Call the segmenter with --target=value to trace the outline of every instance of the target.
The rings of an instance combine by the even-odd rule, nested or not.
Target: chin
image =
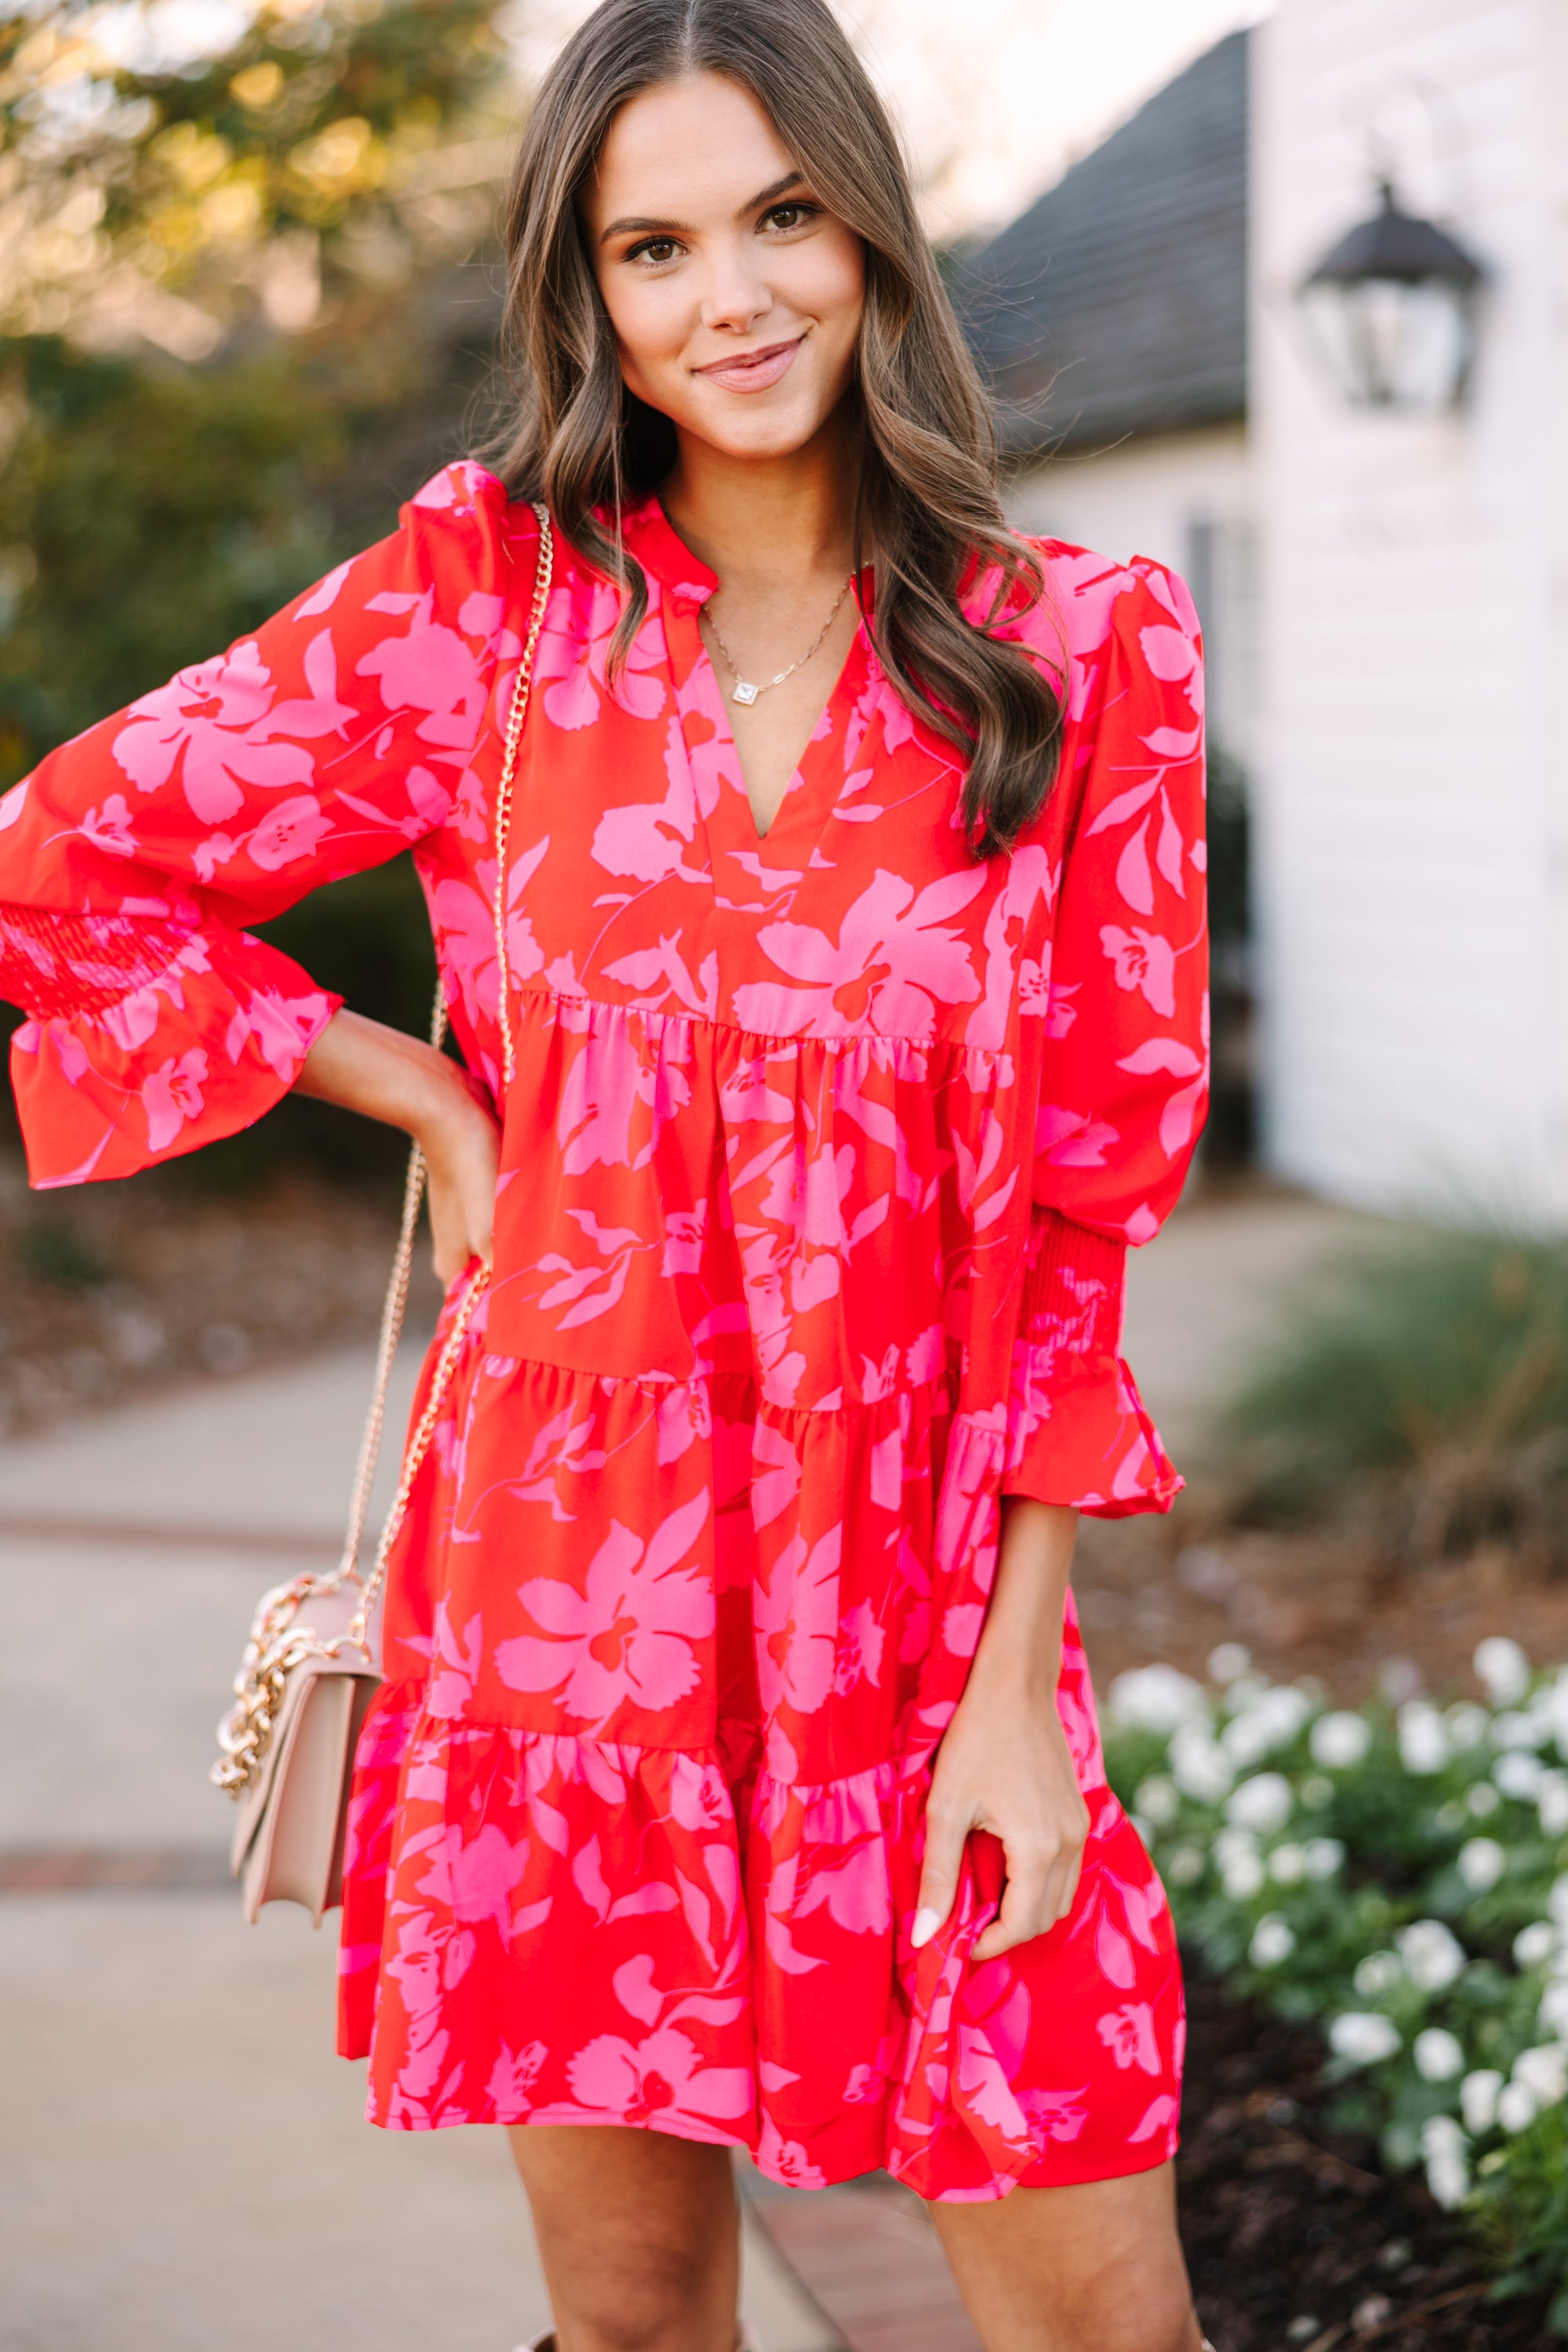
[[[807,408],[793,402],[786,414],[729,415],[717,418],[709,413],[673,422],[729,457],[762,462],[787,457],[804,448],[824,426],[832,409],[812,403]]]

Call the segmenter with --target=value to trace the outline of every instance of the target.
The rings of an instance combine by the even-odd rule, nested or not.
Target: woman
[[[884,2167],[928,2199],[989,2352],[1191,2352],[1199,2344],[1173,2225],[1172,2176],[1182,2031],[1179,1966],[1159,1881],[1105,1782],[1068,1580],[1077,1513],[1167,1508],[1178,1485],[1117,1355],[1124,1245],[1150,1238],[1177,1193],[1202,1103],[1204,981],[1199,660],[1191,600],[1168,572],[1014,538],[1003,525],[982,397],[938,284],[888,121],[822,0],[606,0],[556,61],[528,126],[510,203],[510,317],[525,391],[500,473],[456,465],[418,493],[395,536],[342,568],[248,640],[63,748],[0,804],[5,985],[31,1013],[14,1065],[36,1183],[120,1176],[243,1127],[292,1086],[407,1129],[427,1154],[437,1268],[469,1322],[388,1591],[383,1685],[359,1752],[343,1933],[344,2052],[371,2054],[371,2117],[394,2129],[484,2120],[511,2126],[565,2352],[731,2352],[737,2280],[731,2147],[810,2188]],[[414,845],[464,1066],[349,1012],[240,927]],[[553,517],[554,565],[508,810],[496,807],[542,534],[531,499]]]

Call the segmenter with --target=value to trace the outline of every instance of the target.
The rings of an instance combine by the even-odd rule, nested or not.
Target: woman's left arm
[[[966,1687],[940,1748],[926,1811],[926,1849],[912,1943],[923,1946],[948,1915],[956,1893],[966,1841],[975,1829],[994,1833],[1005,1849],[1005,1884],[999,1916],[977,1940],[973,1958],[985,1961],[1050,1929],[1073,1906],[1089,1819],[1056,1704],[1066,1597],[1078,1520],[1074,1508],[1005,1497],[999,1557],[990,1608]]]
[[[1120,1354],[1126,1247],[1150,1239],[1177,1198],[1201,1119],[1206,1083],[1206,940],[1205,928],[1201,639],[1186,588],[1160,567],[1135,559],[1111,607],[1101,643],[1075,656],[1075,726],[1065,749],[1058,791],[1072,793],[1053,943],[1033,1176],[1033,1221],[1013,1366],[996,1578],[968,1684],[937,1753],[927,1811],[928,1846],[913,1941],[925,1943],[950,1910],[969,1832],[987,1829],[1005,1847],[1006,1880],[1000,1913],[974,1947],[984,1960],[1048,1929],[1072,1907],[1089,1820],[1057,1705],[1068,1583],[1079,1509],[1104,1516],[1169,1507],[1180,1486]]]

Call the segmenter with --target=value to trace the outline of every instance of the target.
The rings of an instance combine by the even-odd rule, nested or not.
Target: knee
[[[1160,2294],[1130,2298],[1120,2306],[1097,2314],[1089,2323],[1068,2331],[1062,2352],[1200,2352],[1204,2342],[1188,2296],[1184,2294]]]
[[[710,2250],[668,2245],[616,2252],[573,2278],[564,2294],[555,2291],[560,2352],[664,2352],[692,2341],[694,2317],[704,2310],[712,2292]]]

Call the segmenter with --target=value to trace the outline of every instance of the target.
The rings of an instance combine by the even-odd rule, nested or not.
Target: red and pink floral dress
[[[1205,1096],[1205,977],[1200,658],[1191,599],[1168,572],[1044,543],[1050,595],[1016,631],[1065,688],[1069,726],[1048,808],[1012,856],[976,865],[964,845],[954,753],[889,686],[860,633],[769,834],[759,839],[698,613],[716,584],[651,500],[624,521],[651,597],[626,669],[607,677],[616,593],[560,541],[516,780],[508,872],[498,878],[491,830],[506,714],[534,579],[537,523],[485,470],[456,466],[418,494],[400,528],[244,641],[56,751],[0,802],[0,986],[33,1015],[15,1040],[14,1078],[37,1185],[119,1177],[245,1127],[283,1095],[337,1002],[247,930],[327,881],[412,850],[426,893],[457,1038],[505,1120],[493,1281],[470,1329],[392,1568],[381,1688],[358,1755],[342,1950],[343,2050],[369,2055],[372,2119],[405,2130],[468,2122],[624,2123],[749,2148],[773,2178],[816,2186],[883,2167],[926,2197],[968,2200],[1153,2168],[1173,2148],[1183,2025],[1179,1968],[1163,1889],[1103,1776],[1089,1682],[1070,1606],[1058,1703],[1093,1823],[1075,1908],[1051,1933],[981,1967],[969,1955],[998,1897],[1000,1851],[977,1836],[952,1916],[918,1955],[910,1948],[930,1767],[982,1631],[1005,1493],[1110,1515],[1167,1507],[1179,1484],[1118,1354],[1125,1245],[1149,1240],[1177,1195]],[[514,1072],[502,1082],[493,908],[504,890]]]

